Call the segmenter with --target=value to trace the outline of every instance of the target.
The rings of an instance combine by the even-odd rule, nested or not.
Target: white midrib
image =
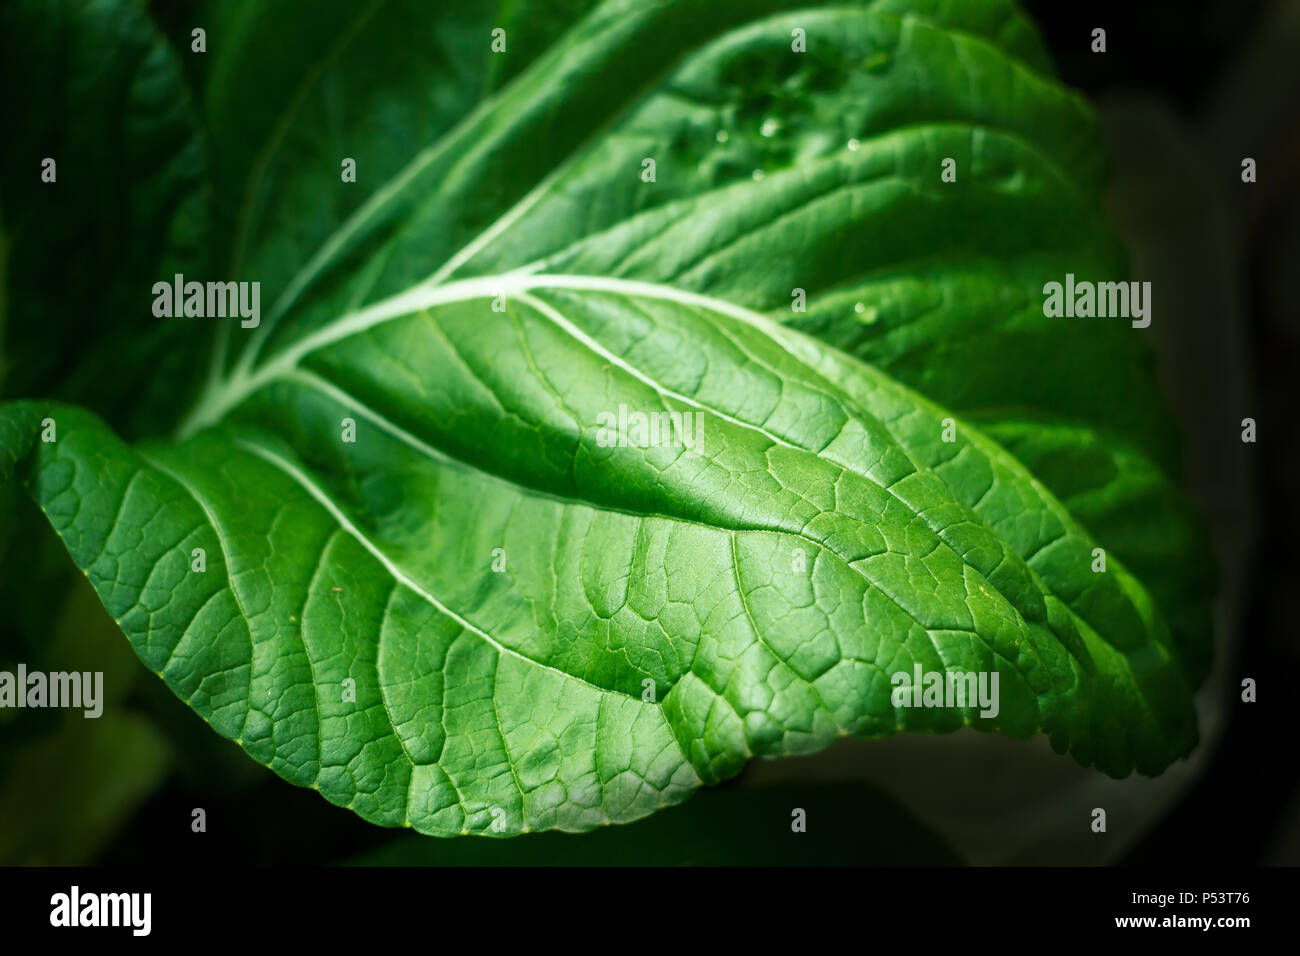
[[[360,530],[341,509],[315,481],[292,462],[260,444],[236,437],[234,443],[281,471],[304,489],[338,524],[349,535],[377,560],[393,578],[464,629],[485,641],[499,653],[551,672],[567,680],[577,681],[601,693],[620,693],[591,683],[582,678],[531,658],[499,642],[487,632],[463,617],[440,601],[412,578]]]
[[[220,385],[206,394],[179,429],[178,436],[183,439],[218,421],[256,391],[292,373],[306,356],[341,340],[366,331],[391,320],[440,306],[479,299],[506,298],[542,289],[564,289],[601,292],[673,302],[686,307],[708,309],[737,319],[766,331],[779,329],[775,323],[758,313],[727,301],[655,283],[598,276],[512,272],[500,275],[479,277],[442,284],[427,281],[371,306],[339,318],[288,347],[265,364],[249,372],[237,370]]]

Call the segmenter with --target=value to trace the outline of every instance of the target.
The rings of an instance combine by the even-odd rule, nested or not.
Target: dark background
[[[1204,776],[1162,823],[1124,857],[1123,863],[1143,865],[1221,864],[1246,865],[1269,859],[1300,863],[1296,831],[1300,762],[1285,729],[1300,661],[1294,607],[1298,536],[1297,475],[1300,465],[1288,420],[1296,409],[1298,310],[1295,296],[1285,291],[1287,280],[1300,275],[1297,241],[1300,191],[1300,34],[1262,36],[1288,6],[1293,30],[1300,21],[1295,5],[1257,0],[1209,0],[1199,3],[1145,2],[1066,3],[1040,0],[1024,4],[1041,26],[1065,81],[1103,103],[1110,97],[1159,96],[1190,122],[1203,122],[1214,111],[1237,117],[1254,115],[1252,142],[1216,143],[1225,153],[1256,158],[1263,173],[1258,184],[1228,191],[1239,201],[1245,226],[1234,251],[1241,258],[1248,376],[1261,437],[1249,452],[1257,458],[1252,484],[1258,515],[1253,552],[1247,559],[1242,640],[1228,666],[1236,682],[1249,675],[1261,682],[1259,704],[1230,706],[1228,725]],[[1107,27],[1108,50],[1104,57],[1092,54],[1088,43],[1093,27]],[[1239,181],[1238,165],[1224,172]]]

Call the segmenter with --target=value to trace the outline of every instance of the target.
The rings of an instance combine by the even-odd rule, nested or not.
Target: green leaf
[[[889,2],[786,11],[778,0],[651,3],[609,0],[565,29],[522,31],[555,42],[491,67],[486,22],[383,5],[308,31],[285,72],[303,84],[274,108],[248,108],[273,65],[262,52],[279,15],[264,5],[230,5],[228,28],[214,29],[204,108],[217,140],[257,142],[255,154],[213,161],[237,276],[266,283],[260,327],[226,324],[201,398],[173,439],[127,445],[89,411],[35,400],[0,406],[0,476],[22,479],[147,665],[204,719],[278,773],[373,821],[439,835],[585,829],[639,818],[739,772],[750,757],[810,753],[838,737],[971,728],[1034,735],[1111,774],[1158,773],[1196,743],[1185,663],[1150,593],[1115,554],[1094,573],[1096,539],[1019,459],[949,409],[986,408],[996,397],[1113,432],[1162,461],[1171,440],[1161,413],[1118,414],[1154,396],[1140,347],[1120,325],[1080,330],[1033,312],[1032,285],[1065,273],[1113,275],[1123,256],[1095,209],[1101,169],[1088,107],[1051,77],[1025,19],[1007,3]],[[996,672],[1001,706],[896,707],[891,674]],[[1087,368],[1021,369],[1020,343],[1034,346],[1030,364],[1094,338],[1114,352],[1107,387]],[[864,315],[880,316],[904,371],[861,363],[845,331]],[[339,181],[337,153],[365,139],[387,109],[397,131],[364,163],[366,186]],[[444,40],[448,57],[381,57],[392,37],[414,32]],[[606,439],[629,413],[679,423],[656,441]],[[1075,504],[1109,535],[1116,510]],[[411,106],[432,88],[446,97],[427,113]],[[944,159],[956,159],[958,183],[939,179]],[[790,313],[793,290],[807,294],[808,312]],[[57,441],[41,440],[43,419],[56,421]]]
[[[567,40],[559,68],[547,66],[501,107],[420,155],[384,202],[361,206],[334,236],[289,284],[293,295],[350,242],[368,266],[299,325],[399,292],[415,278],[464,276],[529,268],[661,280],[751,306],[853,353],[970,418],[993,422],[992,410],[1028,407],[1071,426],[1115,436],[1116,456],[1145,455],[1171,482],[1178,478],[1178,448],[1147,349],[1124,322],[1067,324],[1043,316],[1041,285],[1068,273],[1110,279],[1125,274],[1123,254],[1099,216],[1101,165],[1091,110],[1051,78],[1041,46],[1024,17],[1011,4],[898,1],[856,9],[801,10],[728,33],[670,73],[642,100],[640,88],[588,83],[605,75],[597,66],[576,77],[590,44]],[[1203,569],[1213,564],[1200,523],[1184,506],[1163,545],[1140,569],[1168,579],[1158,595],[1194,687],[1208,668],[1210,629]],[[648,60],[623,72],[653,78],[678,48],[662,35],[687,29],[684,16],[701,17],[693,32],[704,37],[726,20],[671,4],[626,11],[616,4],[582,38],[625,34],[621,49]],[[1102,545],[1125,557],[1133,553],[1108,527],[1132,525],[1129,513],[1102,511],[1088,520]],[[661,173],[651,187],[631,175],[651,152]],[[957,159],[958,184],[942,183],[935,172],[944,157]],[[794,287],[808,293],[807,313],[789,311]],[[789,50],[795,27],[808,34],[808,54]],[[842,160],[849,140],[860,142],[852,169]],[[784,170],[792,186],[778,189],[768,178]],[[604,135],[589,132],[605,116],[614,124]],[[1194,551],[1180,550],[1173,538],[1198,544]],[[241,114],[255,96],[236,98]],[[298,204],[319,216],[320,202]]]
[[[1018,457],[1093,535],[1125,563],[1147,587],[1166,618],[1193,688],[1200,685],[1208,673],[1211,650],[1211,611],[1217,588],[1217,575],[1204,522],[1194,510],[1183,491],[1141,451],[1117,437],[1068,422],[1053,421],[1021,411],[1001,410],[970,416],[989,435]]]
[[[748,757],[810,752],[837,737],[976,726],[1018,736],[1047,732],[1055,746],[1113,773],[1157,772],[1194,742],[1194,718],[1178,662],[1146,593],[1114,560],[1104,576],[1090,570],[1092,541],[1008,453],[969,428],[952,444],[940,441],[943,412],[880,374],[733,305],[662,286],[606,278],[521,275],[438,285],[319,330],[245,382],[226,423],[180,443],[127,447],[77,409],[52,409],[60,440],[36,445],[28,485],[146,662],[218,729],[278,772],[372,819],[440,834],[484,830],[499,809],[513,831],[628,821],[739,771]],[[1001,713],[977,720],[974,708],[894,709],[888,675],[892,671],[998,671]],[[601,447],[600,416],[620,406],[698,416],[693,447]],[[190,572],[192,548],[206,549],[209,572]],[[345,418],[356,419],[358,441],[339,441]]]
[[[394,187],[411,159],[454,127],[504,79],[534,59],[592,0],[451,3],[435,13],[420,5],[367,0],[361,3],[322,4],[313,0],[285,0],[274,4],[223,1],[207,4],[198,18],[210,36],[204,95],[207,123],[213,142],[214,189],[218,195],[238,200],[222,204],[218,235],[213,238],[220,260],[235,274],[249,273],[280,293],[315,251],[327,245],[336,227],[382,191]],[[509,56],[491,53],[491,30],[507,29]],[[356,161],[356,183],[341,183],[341,163],[346,157]]]

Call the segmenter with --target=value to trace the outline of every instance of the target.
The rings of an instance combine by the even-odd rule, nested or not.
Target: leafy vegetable
[[[0,405],[0,480],[20,476],[145,663],[208,722],[278,773],[373,821],[438,834],[576,830],[636,819],[739,772],[748,758],[812,752],[835,738],[974,727],[1024,738],[1035,733],[1110,774],[1158,773],[1196,742],[1190,691],[1203,675],[1209,634],[1193,588],[1204,588],[1196,528],[1174,485],[1175,450],[1144,353],[1126,325],[1043,317],[1034,290],[1066,272],[1118,279],[1123,257],[1096,210],[1101,173],[1090,111],[1052,77],[1027,21],[1007,2],[880,2],[786,11],[782,2],[523,4],[504,25],[486,3],[438,13],[399,5],[217,4],[202,91],[214,203],[207,243],[230,278],[261,281],[268,306],[253,329],[220,319],[201,396],[169,438],[128,444],[90,411],[34,399]],[[891,703],[892,673],[996,671],[1001,685],[996,717],[969,705],[909,709]],[[607,441],[609,422],[632,413],[670,421],[669,442]],[[1168,537],[1154,543],[1133,530],[1135,500],[1157,501]],[[1060,463],[1077,446],[1097,465],[1091,487]],[[267,55],[290,22],[304,29],[283,57]],[[356,159],[357,182],[339,177],[343,159]]]

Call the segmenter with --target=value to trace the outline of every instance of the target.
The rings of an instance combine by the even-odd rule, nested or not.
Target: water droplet
[[[762,181],[765,177],[765,172],[761,169],[755,169],[752,174],[753,181]]]
[[[857,151],[860,146],[860,142],[856,139],[849,139],[847,143],[847,148],[851,151]]]
[[[723,143],[727,142],[729,135],[727,131],[720,128],[715,134],[715,138],[718,143]]]
[[[861,66],[867,71],[873,73],[879,73],[888,67],[891,62],[891,54],[885,50],[878,50],[863,61]]]
[[[854,309],[856,313],[861,314],[865,311],[865,305],[861,302],[855,303]]]
[[[760,128],[760,134],[764,137],[770,138],[775,135],[780,130],[780,125],[779,121],[773,118],[769,118],[764,120]]]

